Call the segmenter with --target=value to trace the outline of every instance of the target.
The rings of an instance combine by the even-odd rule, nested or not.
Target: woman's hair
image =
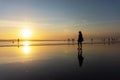
[[[80,34],[82,34],[80,30],[79,33]]]

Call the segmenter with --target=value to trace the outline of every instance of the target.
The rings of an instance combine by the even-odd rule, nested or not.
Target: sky
[[[120,30],[120,0],[0,0],[0,39],[7,39],[26,38],[21,34],[22,30],[29,29],[30,33],[31,33],[31,37],[28,38],[35,39],[62,39],[73,38],[77,39],[79,29],[83,33],[84,37],[103,36],[118,35]]]

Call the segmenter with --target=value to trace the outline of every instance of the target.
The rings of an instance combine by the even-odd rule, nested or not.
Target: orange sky
[[[0,39],[15,39],[19,38],[24,39],[64,39],[73,38],[77,39],[78,33],[79,29],[80,30],[83,32],[83,36],[86,38],[87,37],[92,38],[90,37],[102,36],[106,36],[108,37],[112,35],[113,36],[120,35],[120,12],[119,10],[120,6],[117,1],[114,1],[114,5],[112,2],[104,1],[98,1],[94,2],[88,1],[87,2],[83,0],[70,0],[69,2],[66,0],[60,0],[51,2],[50,0],[5,0],[1,0],[0,3],[0,9],[1,7],[0,14]],[[28,34],[32,34],[28,37],[23,36],[29,33],[23,34],[20,33],[25,29],[27,29],[31,32]]]

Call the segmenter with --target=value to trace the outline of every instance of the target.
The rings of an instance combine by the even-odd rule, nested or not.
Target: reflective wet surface
[[[105,45],[101,44],[83,44],[83,49],[78,49],[77,45],[59,45],[39,46],[29,46],[29,43],[26,43],[25,41],[24,46],[16,47],[0,47],[0,80],[93,80],[118,80],[120,79],[119,75],[120,73],[120,44]]]

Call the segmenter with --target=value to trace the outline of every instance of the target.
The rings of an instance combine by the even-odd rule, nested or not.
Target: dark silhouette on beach
[[[18,49],[20,45],[19,46],[20,39],[18,37]]]
[[[79,67],[81,67],[83,63],[84,57],[82,55],[82,49],[78,49],[78,55]]]
[[[93,38],[91,38],[91,44],[93,44]]]
[[[81,48],[82,49],[83,36],[81,31],[79,31],[78,40],[78,49]]]

